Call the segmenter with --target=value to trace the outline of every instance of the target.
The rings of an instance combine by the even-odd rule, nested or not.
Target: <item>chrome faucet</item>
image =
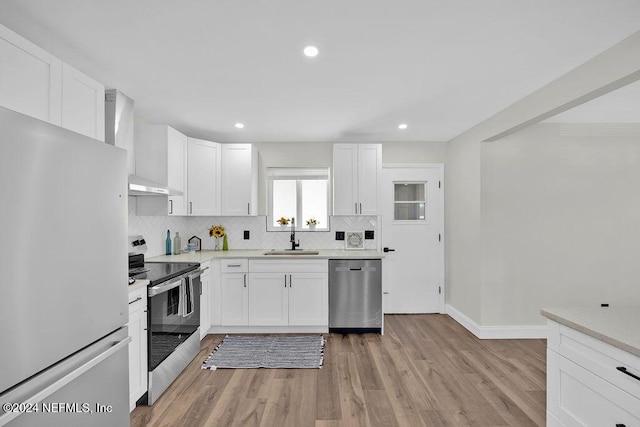
[[[297,244],[295,241],[295,218],[292,217],[291,220],[291,235],[290,240],[291,246],[291,250],[296,250],[296,248],[300,246],[299,239]]]

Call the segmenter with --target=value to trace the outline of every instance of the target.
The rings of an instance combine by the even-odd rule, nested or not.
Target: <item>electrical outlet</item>
[[[364,238],[368,240],[370,240],[374,239],[374,230],[365,230],[365,233]]]
[[[345,232],[341,231],[336,231],[335,240],[345,240]]]
[[[250,238],[250,231],[248,230],[244,230],[244,240],[249,240]]]

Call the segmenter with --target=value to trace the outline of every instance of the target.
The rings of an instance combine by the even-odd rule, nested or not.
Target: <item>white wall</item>
[[[640,303],[640,165],[640,125],[592,125],[540,124],[498,141],[482,144],[482,274],[482,325],[522,325],[545,324],[539,313],[541,307],[565,306],[606,303],[625,305]]]
[[[483,229],[485,223],[494,227],[497,219],[489,217],[483,222],[483,205],[494,197],[493,204],[508,203],[509,197],[499,197],[499,192],[491,196],[482,192],[488,168],[483,162],[484,140],[497,139],[510,135],[539,121],[622,86],[640,78],[640,31],[613,47],[465,132],[449,142],[445,172],[446,189],[445,198],[446,290],[446,303],[453,309],[451,313],[459,313],[480,327],[487,325],[511,326],[515,322],[520,325],[538,325],[541,320],[533,314],[530,307],[543,301],[534,287],[526,287],[517,291],[504,284],[496,285],[497,264],[506,263],[499,256],[500,246],[494,248],[488,231]],[[533,298],[525,313],[515,314],[523,298]],[[558,258],[556,262],[573,262],[567,252],[564,259]],[[527,148],[536,153],[541,148],[533,146]],[[498,152],[487,152],[488,156],[500,156]],[[490,256],[482,253],[487,250],[495,251]],[[511,150],[506,143],[500,146],[505,150]],[[485,211],[493,216],[494,208]],[[515,256],[513,251],[504,256]],[[625,200],[617,200],[623,205]]]

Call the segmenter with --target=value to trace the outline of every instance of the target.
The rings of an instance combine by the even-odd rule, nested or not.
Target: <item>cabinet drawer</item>
[[[248,259],[226,259],[221,261],[221,273],[248,272]]]
[[[635,378],[631,375],[640,377],[640,358],[634,355],[570,328],[559,324],[558,353],[621,389],[640,399],[640,379]],[[626,370],[626,373],[621,370]]]
[[[324,259],[291,259],[287,260],[255,259],[249,260],[249,272],[283,272],[287,273],[306,272],[328,272],[328,260]]]
[[[128,298],[129,304],[129,313],[133,313],[139,309],[146,307],[147,303],[147,287],[142,287],[129,292]]]
[[[632,396],[569,360],[550,350],[547,359],[550,376],[556,384],[549,384],[549,388],[557,390],[549,401],[548,409],[552,416],[566,426],[610,426],[623,425],[627,427],[640,426],[640,400]]]

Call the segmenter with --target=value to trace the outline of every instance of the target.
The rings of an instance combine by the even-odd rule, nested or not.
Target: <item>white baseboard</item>
[[[480,339],[546,339],[548,334],[546,325],[526,325],[512,326],[508,325],[502,326],[482,326],[454,307],[446,303],[445,308],[445,312],[473,334]]]

